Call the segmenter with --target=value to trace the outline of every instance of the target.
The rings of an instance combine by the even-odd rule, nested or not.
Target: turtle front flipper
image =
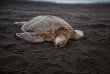
[[[16,36],[22,39],[29,41],[31,43],[39,43],[44,41],[44,40],[41,36],[37,35],[35,34],[37,33],[29,32],[26,32],[22,33],[16,33]]]
[[[79,30],[75,30],[71,32],[71,34],[70,39],[77,40],[81,39],[83,37],[84,33],[84,32]]]

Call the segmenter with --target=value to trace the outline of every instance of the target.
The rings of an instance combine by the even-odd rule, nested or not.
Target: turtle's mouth
[[[61,44],[57,44],[56,43],[55,48],[62,48],[63,46]]]
[[[54,47],[56,48],[62,48],[58,45],[56,46]]]

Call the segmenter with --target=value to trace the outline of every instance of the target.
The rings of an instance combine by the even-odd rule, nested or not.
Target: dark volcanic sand
[[[81,5],[61,5],[55,4],[45,3],[21,2],[1,2],[0,5],[0,74],[110,74],[110,4],[101,4]],[[27,21],[32,18],[39,15],[54,15],[62,18],[66,20],[74,29],[78,29],[84,31],[85,35],[81,40],[75,41],[69,40],[66,46],[63,48],[58,49],[54,48],[54,46],[53,42],[45,42],[37,44],[31,44],[26,41],[19,39],[15,38],[14,35],[19,32],[21,32],[20,27],[14,25],[14,22],[19,21]]]

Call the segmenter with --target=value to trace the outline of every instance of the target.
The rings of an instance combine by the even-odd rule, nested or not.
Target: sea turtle
[[[65,46],[65,45],[69,39],[78,40],[82,37],[84,33],[82,31],[78,30],[74,30],[67,22],[60,18],[52,15],[44,15],[40,16],[37,16],[33,18],[27,22],[15,22],[15,24],[19,25],[17,26],[22,26],[21,29],[23,32],[24,33],[16,33],[16,36],[22,39],[29,41],[31,43],[39,43],[45,41],[54,41],[54,44],[56,48],[60,48],[64,46]]]

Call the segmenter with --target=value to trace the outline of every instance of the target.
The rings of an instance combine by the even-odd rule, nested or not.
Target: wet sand
[[[110,74],[110,4],[90,4],[92,5],[86,4],[70,4],[72,5],[64,4],[60,5],[60,4],[45,3],[37,2],[39,3],[29,2],[1,2],[0,5],[0,74]],[[16,25],[14,25],[14,22],[25,21],[27,21],[32,18],[41,15],[54,15],[62,18],[68,22],[74,29],[82,30],[85,33],[83,38],[82,39],[77,41],[69,40],[65,47],[57,49],[54,46],[53,42],[45,42],[37,44],[31,44],[26,41],[19,39],[15,37],[15,34],[18,33],[22,32],[20,28]]]

